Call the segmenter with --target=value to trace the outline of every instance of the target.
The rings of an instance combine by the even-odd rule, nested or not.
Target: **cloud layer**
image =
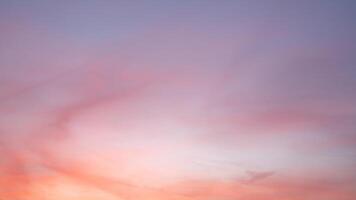
[[[145,200],[211,200],[215,199],[264,200],[288,199],[293,200],[355,200],[356,175],[354,171],[356,165],[355,130],[356,110],[354,89],[356,84],[355,35],[355,4],[348,1],[318,1],[224,2],[203,1],[191,2],[161,2],[119,3],[115,1],[51,2],[30,1],[26,2],[1,1],[0,9],[0,199],[45,200],[97,199],[104,200],[118,199]]]

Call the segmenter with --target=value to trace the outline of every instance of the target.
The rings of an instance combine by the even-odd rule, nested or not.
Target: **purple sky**
[[[0,199],[45,200],[72,200],[76,199],[97,200],[125,199],[140,200],[277,200],[281,199],[300,200],[352,200],[356,198],[356,6],[354,1],[151,1],[40,1],[0,0]]]

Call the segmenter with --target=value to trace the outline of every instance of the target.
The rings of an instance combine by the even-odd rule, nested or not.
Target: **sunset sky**
[[[356,200],[356,1],[340,0],[203,0],[199,1],[177,0],[125,1],[111,0],[0,0],[0,200]]]

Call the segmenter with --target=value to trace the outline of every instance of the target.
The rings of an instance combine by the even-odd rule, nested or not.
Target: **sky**
[[[0,200],[252,200],[356,200],[356,2],[349,0],[334,1],[330,0],[211,1],[172,1],[168,0],[144,1],[85,0],[81,1],[0,0]]]

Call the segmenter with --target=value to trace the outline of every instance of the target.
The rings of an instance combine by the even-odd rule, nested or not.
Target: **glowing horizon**
[[[356,196],[356,129],[355,125],[356,115],[356,36],[356,4],[350,1],[219,1],[143,1],[139,2],[121,1],[21,1],[1,0],[0,8],[0,200],[201,200],[354,200]]]

